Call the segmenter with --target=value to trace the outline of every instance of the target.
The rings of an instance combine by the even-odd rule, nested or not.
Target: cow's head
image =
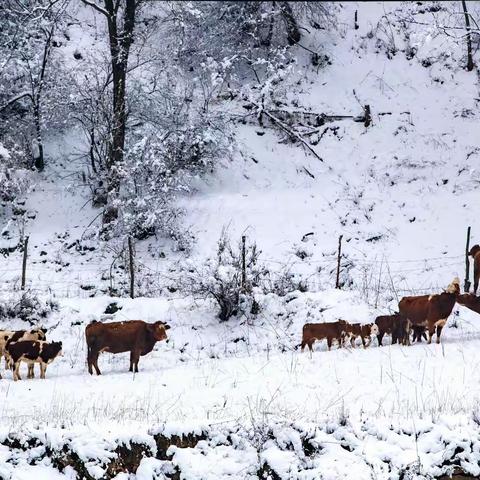
[[[370,335],[375,335],[375,336],[379,334],[379,330],[378,326],[375,323],[370,325]]]
[[[460,281],[458,277],[455,277],[451,283],[450,283],[445,291],[448,293],[458,295],[460,294]]]
[[[46,339],[46,334],[47,330],[43,328],[36,328],[31,330],[31,334],[35,334],[38,340],[41,341],[45,341]]]
[[[147,329],[152,333],[155,340],[157,341],[161,341],[167,339],[167,337],[166,330],[171,329],[169,325],[163,322],[159,321],[156,322],[152,324],[147,324]]]
[[[59,341],[57,342],[53,342],[50,344],[53,348],[54,352],[54,358],[58,357],[63,356],[62,343],[63,342]]]
[[[470,249],[469,254],[470,256],[475,257],[475,256],[479,251],[480,253],[480,245],[476,244]]]

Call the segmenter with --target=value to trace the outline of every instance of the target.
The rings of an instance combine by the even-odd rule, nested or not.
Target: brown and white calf
[[[326,323],[308,323],[303,326],[302,336],[301,351],[303,351],[306,345],[307,345],[311,353],[313,350],[313,343],[318,340],[326,339],[327,341],[328,350],[330,350],[334,340],[338,341],[339,347],[342,346],[346,334],[347,322],[340,320],[339,321]]]
[[[13,363],[13,378],[16,381],[21,379],[19,372],[21,362],[25,362],[29,365],[28,378],[33,378],[33,367],[35,363],[40,363],[40,378],[44,379],[47,367],[53,360],[62,355],[62,342],[52,342],[27,340],[10,343],[6,346],[7,351]]]
[[[7,330],[0,330],[0,358],[3,356],[5,360],[5,369],[11,369],[13,365],[12,364],[6,349],[7,344],[23,340],[33,340],[46,341],[46,329],[40,328],[36,328],[29,330],[19,330],[15,331]]]
[[[354,324],[347,323],[346,328],[346,334],[350,337],[350,341],[352,348],[355,348],[355,342],[358,337],[360,337],[362,342],[363,347],[366,348],[371,344],[371,335],[378,335],[379,330],[377,324],[367,324],[363,325],[358,323]]]
[[[460,292],[460,282],[458,278],[455,278],[445,291],[440,294],[405,297],[400,300],[399,305],[400,314],[409,319],[413,325],[420,325],[426,327],[429,334],[428,343],[431,343],[432,338],[436,330],[437,337],[435,342],[440,343],[440,338],[442,330],[446,322],[454,307]]]

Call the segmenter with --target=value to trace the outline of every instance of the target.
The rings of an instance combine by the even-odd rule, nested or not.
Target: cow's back
[[[429,308],[428,317],[434,320],[443,319],[447,319],[451,313],[455,305],[456,300],[456,296],[446,293],[441,293],[443,294],[433,295],[429,302]]]
[[[429,301],[432,296],[430,295],[422,295],[424,296],[404,297],[399,301],[399,313],[403,316],[407,318],[414,323],[420,323],[426,321],[428,315],[429,309]]]
[[[341,335],[343,328],[345,328],[346,322],[338,321],[337,322],[313,323],[308,323],[303,326],[303,338],[304,340],[312,338],[321,339],[329,337],[337,337]]]
[[[136,345],[140,342],[145,335],[146,329],[146,322],[139,320],[129,320],[131,321],[104,323],[94,321],[86,327],[85,335],[88,347],[113,353],[119,353],[131,350]]]

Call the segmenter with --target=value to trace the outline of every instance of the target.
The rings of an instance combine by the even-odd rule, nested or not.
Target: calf
[[[6,348],[9,343],[11,343],[23,340],[33,340],[46,341],[46,329],[40,328],[34,328],[36,329],[26,330],[11,331],[7,330],[0,330],[0,359],[2,355],[5,360],[5,369],[11,369],[13,365],[12,365]],[[33,366],[31,367],[29,365],[29,375],[31,370],[32,376],[33,378]]]
[[[393,323],[392,334],[392,344],[396,344],[398,342],[399,345],[410,345],[410,340],[411,322],[406,318],[398,314]]]
[[[408,328],[408,324],[405,323],[407,319],[398,313],[395,314],[379,316],[375,319],[375,323],[378,327],[378,331],[377,338],[379,346],[383,346],[382,345],[383,338],[385,334],[392,335],[392,344],[400,340],[404,341],[406,332]]]
[[[40,378],[44,379],[47,366],[49,364],[56,358],[62,355],[62,342],[53,342],[49,343],[45,341],[36,341],[26,340],[8,344],[6,348],[13,364],[13,377],[15,381],[20,380],[19,369],[22,361],[27,363],[29,367],[28,378],[33,378],[33,367],[35,363],[40,363]]]
[[[355,346],[355,341],[357,337],[360,337],[362,342],[363,347],[366,348],[371,344],[371,335],[378,335],[379,331],[377,324],[368,324],[364,325],[360,324],[351,324],[347,323],[346,328],[346,332],[350,337],[351,346],[354,348]]]
[[[325,339],[327,340],[328,350],[330,350],[334,339],[337,341],[340,347],[342,346],[346,331],[347,326],[347,322],[340,320],[336,322],[324,323],[308,323],[303,326],[301,349],[302,352],[307,344],[309,349],[312,353],[313,349],[312,346],[315,341]]]
[[[455,278],[445,291],[440,294],[406,297],[402,298],[399,303],[399,310],[402,315],[406,317],[415,325],[419,325],[427,327],[429,335],[428,342],[430,344],[436,328],[437,339],[437,343],[440,343],[440,338],[442,330],[446,322],[454,307],[456,300],[460,293],[460,282],[458,278]]]
[[[170,328],[169,324],[159,321],[152,324],[139,320],[105,323],[94,321],[87,325],[85,332],[86,333],[88,372],[93,375],[93,367],[98,375],[101,374],[98,364],[98,357],[101,352],[119,353],[130,351],[130,366],[129,371],[138,372],[138,367],[139,357],[151,352],[156,343],[167,338],[166,330]]]
[[[412,341],[415,342],[422,342],[422,337],[426,340],[427,340],[426,329],[426,327],[422,325],[413,325],[411,326],[413,333],[413,337]]]

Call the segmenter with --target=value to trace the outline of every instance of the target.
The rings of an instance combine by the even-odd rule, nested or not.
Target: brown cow
[[[398,313],[395,314],[378,316],[374,321],[378,328],[378,333],[377,338],[379,346],[382,346],[382,343],[384,335],[392,335],[392,344],[396,343],[398,339],[400,344],[405,338],[405,334],[409,329],[409,325],[405,323],[406,319]]]
[[[399,308],[400,314],[406,317],[415,325],[422,325],[427,327],[429,335],[428,342],[430,344],[436,328],[437,339],[437,343],[440,343],[440,338],[442,330],[446,322],[454,307],[457,297],[460,292],[460,282],[458,278],[455,278],[445,291],[440,294],[406,297],[402,298],[399,303]]]
[[[139,357],[151,352],[157,341],[161,341],[167,338],[166,330],[170,328],[166,323],[159,321],[152,324],[139,320],[128,321],[105,323],[94,321],[87,325],[85,332],[88,351],[87,355],[88,369],[89,373],[93,375],[93,367],[95,368],[97,375],[101,374],[98,365],[98,357],[101,352],[119,353],[130,351],[130,366],[129,371],[138,372],[138,367]]]
[[[470,249],[469,255],[473,258],[474,266],[474,294],[476,295],[478,287],[480,276],[480,246],[477,244]]]
[[[45,379],[45,376],[47,365],[53,361],[57,357],[62,355],[62,342],[53,342],[25,340],[9,343],[6,348],[13,364],[13,377],[15,381],[20,380],[19,369],[22,361],[26,362],[29,366],[28,373],[28,378],[33,378],[33,369],[34,363],[40,363],[40,378]]]
[[[462,294],[457,296],[457,303],[477,313],[480,313],[480,297],[478,297],[472,294],[468,293],[469,294]]]
[[[349,334],[351,345],[354,349],[355,345],[355,341],[357,337],[360,337],[364,348],[368,347],[371,342],[371,335],[379,335],[379,330],[377,324],[367,324],[363,325],[358,323],[354,324],[347,323],[346,328],[346,332],[348,336]]]
[[[0,330],[0,359],[2,355],[5,360],[5,369],[11,369],[13,365],[9,357],[6,347],[9,343],[15,342],[23,340],[33,340],[46,341],[46,334],[47,330],[43,328],[34,328],[36,329],[12,331],[8,330]],[[33,378],[33,365],[29,365],[29,378]]]
[[[339,347],[343,346],[343,342],[346,332],[347,322],[340,320],[336,322],[322,323],[308,323],[303,326],[301,349],[302,353],[307,344],[311,353],[313,350],[312,346],[315,341],[325,339],[327,340],[328,350],[330,350],[334,339],[339,343]]]

